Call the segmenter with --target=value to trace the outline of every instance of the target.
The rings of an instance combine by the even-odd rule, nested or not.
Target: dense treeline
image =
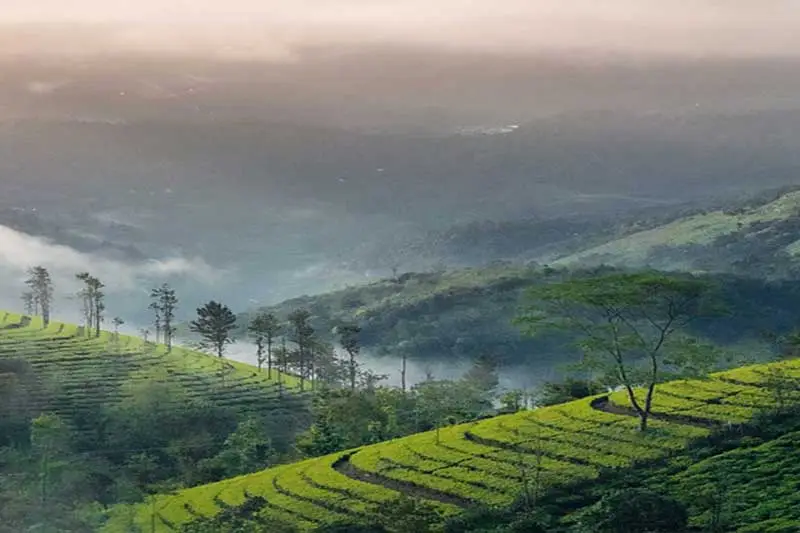
[[[579,353],[566,334],[555,332],[535,338],[527,337],[512,322],[524,302],[524,292],[529,287],[583,277],[591,277],[621,270],[608,267],[576,271],[535,266],[497,265],[483,269],[466,269],[442,273],[406,273],[393,280],[387,280],[312,297],[297,298],[263,310],[281,319],[282,326],[288,324],[286,317],[296,308],[307,309],[311,315],[309,322],[323,341],[334,342],[338,339],[331,331],[339,324],[354,321],[358,322],[363,350],[371,355],[384,355],[399,359],[406,357],[419,361],[449,361],[468,362],[485,353],[491,353],[502,366],[526,366],[531,373],[545,372],[579,359]],[[723,315],[698,317],[691,327],[694,334],[727,348],[729,353],[756,358],[775,349],[766,334],[783,335],[792,331],[800,321],[800,282],[795,280],[767,281],[760,279],[721,274],[700,276],[716,286],[721,302],[729,311]],[[246,324],[252,315],[240,315],[240,324]]]

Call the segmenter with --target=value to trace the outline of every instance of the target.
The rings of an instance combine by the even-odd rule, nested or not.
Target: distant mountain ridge
[[[686,206],[679,210],[647,211],[648,218],[600,219],[588,217],[565,223],[543,220],[475,225],[452,230],[449,241],[443,238],[430,248],[460,259],[465,264],[488,260],[479,266],[398,273],[397,278],[350,286],[341,290],[295,298],[264,308],[283,319],[294,309],[305,308],[311,312],[313,325],[321,337],[334,341],[331,329],[345,321],[358,321],[363,328],[362,341],[370,353],[393,355],[406,354],[420,360],[463,361],[489,351],[510,367],[529,364],[544,373],[572,360],[576,353],[560,339],[526,339],[511,322],[522,304],[524,288],[568,275],[588,275],[600,268],[648,268],[695,272],[719,283],[735,315],[728,320],[703,325],[700,332],[720,343],[744,343],[754,355],[770,349],[762,334],[769,332],[787,333],[800,322],[800,307],[792,301],[800,291],[800,188],[784,188],[737,200],[702,206]],[[508,228],[515,228],[523,237],[517,243],[505,233]],[[536,235],[536,229],[552,228],[552,235]],[[535,252],[552,248],[551,258]],[[485,244],[496,247],[480,257]],[[242,314],[241,325],[246,324],[251,314]]]
[[[781,234],[788,253],[792,254],[791,237],[796,204],[800,207],[800,185],[764,190],[756,195],[746,193],[719,198],[699,198],[692,202],[670,203],[596,213],[578,213],[556,217],[534,216],[521,219],[487,220],[458,224],[442,231],[432,231],[412,241],[388,246],[373,254],[384,268],[413,269],[424,261],[458,267],[487,265],[497,261],[550,263],[554,265],[582,267],[603,264],[626,266],[649,266],[662,269],[683,269],[716,272],[731,272],[759,276],[763,273],[753,270],[754,266],[776,261],[786,263],[777,241],[758,242],[762,249],[747,249],[747,241],[742,239],[748,232],[748,221],[755,223],[749,230]],[[698,229],[715,217],[721,217],[717,231],[726,238],[716,243],[708,240],[715,233]],[[635,258],[623,250],[625,243],[647,240],[649,248],[638,252],[645,256]],[[716,245],[726,247],[725,261],[715,265],[709,261],[720,253]],[[761,255],[761,261],[742,262],[757,252]],[[765,247],[776,246],[768,255],[763,252]],[[731,240],[740,241],[738,247],[731,247]],[[687,258],[686,246],[693,247]]]

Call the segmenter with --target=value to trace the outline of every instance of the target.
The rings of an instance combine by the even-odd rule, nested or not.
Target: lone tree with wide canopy
[[[534,287],[527,294],[530,303],[515,321],[529,335],[539,335],[546,332],[563,331],[575,338],[583,353],[581,366],[601,373],[626,389],[631,406],[640,418],[640,431],[647,430],[657,383],[670,373],[697,375],[708,371],[717,359],[717,351],[686,334],[685,328],[698,317],[722,311],[712,298],[713,287],[708,281],[689,275],[671,275],[651,271],[634,273],[613,273],[590,277],[579,277]],[[635,388],[644,387],[644,397],[636,393]]]

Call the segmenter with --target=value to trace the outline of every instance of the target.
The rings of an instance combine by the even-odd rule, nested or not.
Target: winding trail
[[[382,485],[387,488],[412,496],[458,506],[465,509],[476,506],[476,502],[450,494],[438,491],[409,482],[393,479],[376,473],[366,472],[356,468],[350,460],[352,454],[348,454],[339,459],[333,466],[336,471],[352,479],[366,483]]]

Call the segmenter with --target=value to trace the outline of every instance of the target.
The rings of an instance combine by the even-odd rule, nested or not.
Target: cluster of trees
[[[317,456],[379,442],[423,431],[435,430],[438,439],[439,430],[445,426],[474,420],[494,414],[498,383],[496,368],[491,358],[477,359],[471,369],[460,379],[436,379],[432,376],[404,391],[396,387],[377,385],[368,377],[362,379],[352,391],[346,383],[338,387],[323,386],[317,390],[312,402],[312,424],[309,430],[298,437],[297,447],[308,456]]]
[[[296,376],[301,391],[314,390],[322,386],[340,386],[346,384],[353,392],[362,379],[373,384],[383,378],[362,369],[357,359],[360,353],[359,326],[354,323],[345,323],[334,329],[339,343],[347,355],[340,359],[333,343],[321,339],[311,324],[311,312],[301,308],[291,311],[283,323],[273,313],[263,312],[254,315],[247,325],[247,334],[256,346],[256,363],[259,370],[266,368],[269,378],[276,370],[278,378],[287,375]],[[222,359],[225,355],[227,346],[235,341],[234,334],[238,327],[236,314],[227,306],[215,301],[211,301],[197,309],[197,318],[190,322],[189,329],[201,337],[200,347],[211,351]]]
[[[163,341],[167,348],[167,352],[171,352],[173,339],[176,330],[175,325],[175,314],[179,301],[176,295],[176,291],[165,283],[160,286],[152,289],[150,294],[151,302],[149,309],[154,312],[155,342],[158,343]],[[145,336],[150,333],[146,331]]]
[[[313,390],[318,384],[336,384],[347,381],[351,390],[355,390],[359,379],[364,377],[358,365],[360,327],[353,323],[342,324],[337,331],[341,345],[347,354],[347,362],[340,360],[332,343],[321,340],[310,323],[311,313],[305,309],[296,309],[287,315],[287,324],[282,324],[273,313],[257,314],[247,325],[248,336],[256,343],[256,358],[259,371],[265,366],[270,378],[276,369],[283,375],[293,374],[299,379],[301,391],[309,384]],[[190,322],[189,329],[201,337],[200,346],[223,359],[228,345],[236,341],[233,334],[237,328],[237,317],[229,307],[214,300],[196,309],[197,317]],[[77,295],[81,305],[85,334],[99,337],[105,318],[105,283],[88,272],[80,272],[75,277],[82,285]],[[154,316],[155,342],[166,344],[167,352],[171,351],[176,331],[176,312],[179,302],[176,291],[165,283],[152,289],[150,309]],[[53,299],[53,284],[48,270],[40,265],[30,269],[23,298],[26,313],[33,315],[42,314],[45,327],[49,324]],[[112,321],[116,334],[125,321],[116,316]],[[146,343],[151,332],[146,328],[140,331]]]
[[[105,321],[106,306],[104,289],[105,285],[100,279],[85,271],[76,274],[75,279],[82,284],[76,295],[81,307],[81,314],[83,318],[83,330],[85,335],[99,337],[102,325]],[[41,316],[45,329],[49,324],[51,319],[54,295],[54,285],[48,269],[40,265],[27,269],[26,289],[21,297],[26,315]],[[156,343],[162,340],[170,351],[175,330],[175,312],[178,302],[175,291],[166,283],[151,290],[152,303],[150,307],[156,314]],[[121,317],[114,317],[111,321],[117,336],[119,329],[125,322]],[[150,330],[142,330],[146,342]]]

